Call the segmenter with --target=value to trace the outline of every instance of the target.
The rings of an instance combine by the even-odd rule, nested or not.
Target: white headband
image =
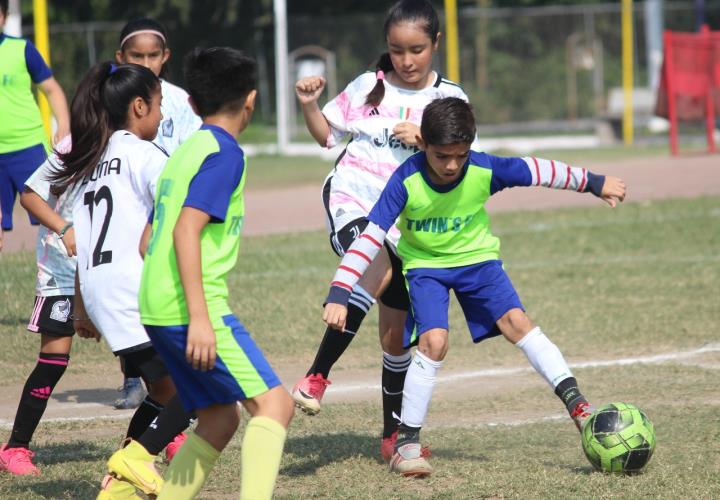
[[[164,45],[166,43],[166,39],[164,35],[160,32],[156,30],[146,29],[148,30],[139,30],[131,33],[121,40],[120,45],[121,49],[128,40],[133,37],[137,35],[146,34],[150,34],[158,36],[162,41]]]

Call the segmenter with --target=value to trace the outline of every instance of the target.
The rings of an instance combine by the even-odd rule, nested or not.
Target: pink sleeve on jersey
[[[331,148],[338,144],[348,134],[348,117],[351,104],[351,99],[346,89],[325,105],[322,111],[330,126],[330,132],[326,141],[326,147]]]

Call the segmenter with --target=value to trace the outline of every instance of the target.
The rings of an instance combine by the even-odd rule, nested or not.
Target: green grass
[[[656,425],[658,449],[646,474],[630,477],[593,474],[580,449],[578,436],[566,417],[548,421],[541,418],[562,414],[559,403],[535,374],[467,380],[468,392],[439,383],[422,438],[433,447],[436,474],[424,481],[410,481],[389,474],[377,458],[380,411],[377,397],[364,401],[327,404],[317,418],[297,415],[291,429],[277,489],[277,498],[716,498],[720,497],[720,430],[717,378],[720,355],[714,353],[701,358],[708,366],[678,363],[575,369],[584,390],[596,402],[623,400],[639,405]],[[501,237],[505,265],[529,313],[571,361],[635,357],[689,349],[720,341],[720,231],[720,197],[630,204],[613,211],[603,207],[492,215],[493,231]],[[300,371],[310,363],[322,333],[321,304],[337,260],[327,246],[326,234],[319,232],[243,239],[239,266],[230,276],[232,306],[276,367]],[[39,478],[12,478],[0,474],[0,498],[89,498],[95,495],[105,460],[116,445],[128,421],[98,421],[67,424],[42,424],[35,446],[44,475]],[[37,337],[24,331],[33,300],[34,264],[31,253],[0,256],[0,330],[4,344],[0,354],[0,369],[7,384],[21,384],[36,360]],[[451,306],[451,347],[442,373],[465,369],[528,366],[522,352],[500,339],[472,345],[459,307]],[[378,380],[377,315],[371,314],[347,353],[333,369],[336,376],[356,371],[365,380]],[[236,437],[203,491],[202,498],[235,498],[239,486],[240,436]],[[105,345],[77,340],[73,348],[71,370],[89,378],[118,370]],[[501,425],[513,421],[526,423],[513,426]]]

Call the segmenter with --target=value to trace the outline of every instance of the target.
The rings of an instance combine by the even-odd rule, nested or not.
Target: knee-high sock
[[[182,500],[195,498],[215,464],[220,454],[212,445],[194,433],[189,433],[188,438],[173,459],[164,476],[165,482],[157,500]]]
[[[548,339],[539,327],[535,327],[529,332],[516,344],[525,354],[533,368],[544,378],[554,390],[561,381],[573,376],[562,354],[556,345]]]
[[[401,420],[402,424],[415,428],[419,428],[423,425],[431,398],[435,383],[437,372],[442,365],[442,361],[435,361],[429,358],[417,350],[407,372],[404,386],[402,403]]]
[[[185,430],[190,424],[192,418],[194,418],[194,413],[186,411],[183,406],[179,396],[176,394],[165,406],[137,440],[152,455],[158,455],[177,435]]]
[[[348,312],[344,331],[327,328],[317,352],[315,360],[306,375],[321,374],[324,378],[328,378],[330,370],[342,355],[353,339],[362,322],[375,301],[370,294],[359,285],[355,285],[348,303]]]
[[[7,447],[20,447],[27,448],[47,406],[47,402],[54,388],[66,370],[69,360],[69,354],[54,354],[40,352],[36,366],[29,376],[23,389],[11,435]]]
[[[401,355],[395,356],[383,352],[382,389],[383,413],[383,438],[389,437],[398,429],[398,422],[393,415],[401,415],[402,402],[403,398],[403,389],[408,369],[412,357],[409,351]]]
[[[259,416],[251,419],[246,428],[242,444],[241,457],[241,500],[258,500],[271,499],[280,464],[287,431],[280,423],[268,417]]]
[[[148,396],[146,396],[134,413],[128,426],[126,437],[136,440],[147,430],[149,426],[163,409],[163,405],[162,405]]]

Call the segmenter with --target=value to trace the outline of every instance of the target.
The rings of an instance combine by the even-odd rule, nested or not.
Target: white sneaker
[[[432,467],[423,455],[422,449],[420,443],[409,443],[399,447],[390,460],[390,471],[398,473],[406,477],[417,477],[419,478],[429,476],[433,471]]]

